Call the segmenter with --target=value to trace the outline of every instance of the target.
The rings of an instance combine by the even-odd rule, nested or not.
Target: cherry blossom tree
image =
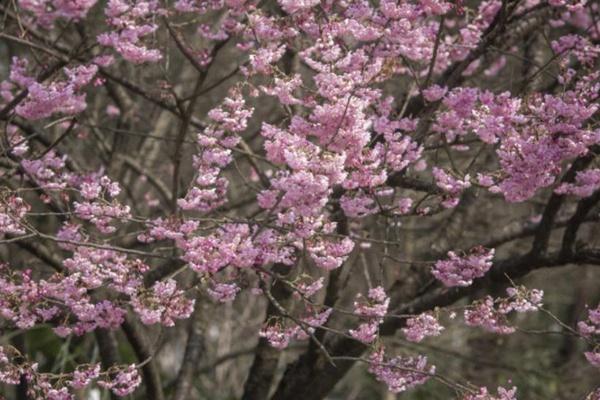
[[[10,0],[0,3],[0,384],[5,398],[62,400],[124,397],[157,400],[241,398],[247,400],[392,398],[394,392],[407,399],[510,400],[526,398],[600,399],[600,294],[598,290],[600,173],[600,3],[587,0]]]

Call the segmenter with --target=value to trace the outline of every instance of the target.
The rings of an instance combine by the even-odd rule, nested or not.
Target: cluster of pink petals
[[[209,294],[214,300],[225,303],[226,302],[230,302],[234,300],[237,294],[240,290],[239,286],[233,283],[232,284],[216,283],[212,288],[208,288],[207,290]]]
[[[280,262],[286,264],[291,264],[291,248],[277,246],[276,237],[273,231],[267,229],[257,233],[246,224],[224,224],[213,234],[206,236],[191,236],[186,240],[182,240],[179,246],[184,252],[182,259],[190,264],[191,268],[198,272],[214,273],[228,266],[240,268],[247,268],[253,266]]]
[[[45,28],[51,28],[56,20],[60,18],[67,20],[71,20],[78,21],[86,17],[89,10],[96,4],[97,0],[19,0],[17,5],[21,8],[33,14],[33,19],[35,23]]]
[[[477,12],[464,18],[441,17],[450,12],[462,13],[462,0],[362,1],[276,0],[273,15],[250,0],[176,0],[173,9],[198,15],[214,12],[195,30],[204,42],[231,39],[231,50],[238,52],[243,81],[208,113],[209,124],[197,134],[193,181],[184,197],[177,201],[178,212],[146,222],[147,231],[138,236],[141,242],[171,241],[188,267],[210,281],[207,293],[218,302],[232,302],[241,289],[235,282],[217,283],[215,275],[227,268],[249,270],[269,267],[275,263],[294,265],[302,253],[318,267],[329,271],[341,267],[355,247],[353,238],[338,234],[331,199],[341,190],[339,205],[346,217],[359,219],[382,211],[408,214],[413,200],[387,186],[389,177],[413,168],[416,173],[426,168],[425,145],[416,140],[418,129],[432,118],[430,139],[446,141],[451,151],[468,148],[461,143],[473,137],[496,150],[498,170],[476,175],[480,185],[512,202],[528,200],[542,189],[553,186],[567,164],[600,142],[600,131],[589,122],[597,112],[598,72],[580,78],[569,66],[570,59],[592,67],[600,52],[594,41],[573,33],[551,42],[561,69],[559,81],[565,88],[552,95],[531,94],[526,101],[507,92],[498,94],[476,88],[431,86],[421,91],[427,106],[441,107],[426,119],[397,117],[400,104],[387,95],[386,81],[415,74],[429,80],[476,50],[503,5],[499,0],[482,1]],[[28,159],[29,147],[15,127],[8,127],[8,142],[26,178],[51,193],[72,210],[74,216],[57,231],[55,240],[64,253],[64,273],[36,280],[30,272],[1,271],[0,280],[0,314],[8,324],[25,329],[49,323],[58,335],[83,334],[99,328],[114,329],[121,325],[129,308],[146,324],[161,323],[168,326],[191,315],[194,303],[172,278],[144,287],[145,263],[97,242],[99,234],[115,233],[132,216],[128,205],[118,200],[120,187],[101,173],[80,176],[65,171],[66,158],[54,150]],[[259,178],[262,186],[256,200],[269,227],[247,222],[200,223],[196,216],[219,210],[228,197],[228,166],[254,112],[246,97],[273,96],[292,114],[275,125],[264,122],[259,130],[266,158],[273,168]],[[2,101],[7,103],[25,89],[28,96],[15,108],[16,116],[33,121],[60,114],[74,115],[86,110],[86,89],[100,68],[111,65],[111,57],[101,53],[92,64],[71,67],[39,83],[24,60],[14,59],[8,80],[0,86]],[[118,57],[136,64],[160,61],[163,56],[152,40],[159,39],[157,17],[171,15],[158,0],[107,0],[104,12],[106,23],[97,39],[101,46],[113,48]],[[509,287],[507,299],[484,298],[465,311],[466,324],[498,333],[512,333],[507,314],[539,310],[543,292]],[[370,371],[396,393],[425,382],[436,369],[427,366],[425,357],[396,357],[386,362],[382,348],[371,355]],[[490,270],[494,251],[479,247],[462,256],[452,252],[433,266],[433,275],[448,287],[470,285]],[[17,0],[38,27],[51,29],[58,18],[78,23],[98,0]],[[374,343],[391,301],[381,286],[356,299],[353,311],[362,321],[349,335],[364,343]],[[269,321],[259,334],[275,347],[284,348],[293,340],[304,340],[327,321],[333,309],[308,310],[290,325]],[[0,369],[0,381],[15,384],[25,375],[44,399],[73,399],[69,388],[52,387],[34,368],[14,365],[16,369]],[[471,186],[471,177],[435,167],[431,171],[442,196],[442,207],[456,207],[462,193]],[[23,198],[11,195],[0,202],[0,234],[22,235],[29,206]],[[581,2],[549,0],[561,19],[553,22],[591,32],[594,23]],[[411,342],[439,335],[444,328],[431,312],[409,318],[403,332]],[[599,169],[580,171],[573,182],[559,185],[555,192],[587,198],[600,188]],[[141,383],[136,367],[132,365],[98,383],[123,397]],[[101,376],[98,365],[75,369],[69,385],[80,390]],[[579,324],[581,335],[592,338],[600,333],[600,308]],[[497,397],[482,388],[466,400],[515,400],[515,390],[498,389]],[[322,289],[324,278],[297,285],[297,299],[314,296]],[[307,73],[281,72],[288,51],[293,51]],[[483,74],[494,76],[508,64],[506,56],[495,56]],[[192,52],[201,66],[208,66],[213,59],[208,48]],[[486,67],[480,58],[466,67],[464,77]],[[593,365],[600,364],[598,349],[585,354]],[[518,12],[526,12],[538,2],[529,0]],[[95,297],[106,290],[113,291],[107,301]],[[106,114],[117,118],[119,110],[109,106]],[[0,350],[0,365],[8,363],[8,357]],[[379,202],[388,195],[393,206]]]
[[[333,310],[331,308],[318,312],[309,308],[306,316],[302,317],[298,321],[301,325],[294,323],[290,326],[286,327],[282,323],[278,321],[274,323],[266,324],[259,332],[259,337],[266,339],[271,346],[278,349],[283,349],[287,347],[292,340],[306,340],[314,333],[315,329],[326,323]]]
[[[72,333],[80,335],[98,328],[114,329],[121,325],[124,319],[125,311],[122,307],[107,300],[93,303],[86,289],[79,286],[79,280],[77,274],[60,280],[56,278],[49,280],[34,281],[31,277],[31,271],[25,271],[21,273],[14,273],[4,268],[5,276],[0,279],[0,314],[5,319],[12,322],[16,326],[23,329],[30,328],[39,323],[60,320],[64,321],[53,329],[59,336],[65,336]],[[68,322],[64,316],[73,316],[73,321]]]
[[[509,325],[506,316],[513,311],[519,313],[538,311],[542,305],[543,291],[536,289],[529,290],[523,287],[511,287],[507,288],[508,297],[495,300],[490,296],[476,302],[464,311],[464,317],[467,325],[480,327],[487,331],[500,334],[510,334],[514,332],[515,328]]]
[[[349,238],[346,237],[339,240],[324,239],[320,238],[309,242],[306,247],[306,248],[315,264],[317,266],[326,270],[332,270],[341,266],[354,247],[354,242]]]
[[[600,45],[594,45],[589,39],[576,34],[567,34],[552,42],[551,46],[554,52],[558,54],[569,55],[573,55],[579,61],[585,64],[591,64],[600,54]]]
[[[0,283],[0,314],[20,328],[29,328],[39,323],[56,322],[54,332],[61,336],[72,334],[81,335],[99,328],[114,329],[122,324],[126,311],[121,302],[108,300],[92,301],[91,291],[100,287],[107,287],[130,298],[129,302],[142,321],[149,324],[159,322],[171,327],[176,319],[187,318],[192,313],[194,302],[186,298],[182,290],[178,289],[174,280],[158,282],[149,290],[143,289],[143,274],[149,268],[139,260],[129,260],[125,254],[110,250],[88,247],[78,225],[66,224],[59,233],[58,240],[64,241],[61,245],[66,250],[73,252],[72,256],[63,261],[64,268],[70,273],[65,277],[58,273],[46,280],[34,281],[29,270],[21,273],[13,272],[6,265]]]
[[[134,392],[141,383],[141,377],[136,366],[133,364],[124,369],[120,370],[115,377],[109,380],[102,380],[98,381],[98,385],[111,390],[116,395],[122,397],[126,396]]]
[[[64,67],[64,72],[67,77],[67,80],[55,80],[49,83],[41,83],[27,74],[27,60],[14,57],[12,63],[10,82],[17,87],[28,91],[26,99],[18,104],[15,110],[18,115],[29,120],[37,120],[49,117],[54,114],[59,113],[70,115],[78,114],[86,109],[86,95],[81,90],[90,83],[98,70],[97,65],[81,65],[70,69]]]
[[[509,93],[496,94],[474,88],[455,88],[443,97],[443,109],[437,113],[432,129],[442,134],[448,142],[453,142],[459,137],[474,133],[484,143],[501,143],[496,152],[499,158],[501,168],[498,174],[500,178],[496,184],[487,184],[490,191],[502,193],[508,201],[519,202],[531,198],[539,189],[552,185],[561,172],[563,162],[584,154],[588,151],[589,146],[600,142],[600,133],[583,125],[597,111],[598,107],[592,100],[599,89],[592,76],[580,83],[577,91],[570,90],[558,95],[533,95],[525,106],[521,99],[512,97]],[[437,98],[442,91],[437,88],[432,88],[425,95],[432,100]]]
[[[302,84],[301,76],[298,74],[294,74],[291,78],[285,79],[275,77],[274,81],[272,86],[261,86],[261,90],[266,94],[272,96],[276,96],[282,104],[289,105],[296,105],[301,104],[304,102],[294,96],[294,91],[299,88]]]
[[[312,282],[306,283],[297,283],[295,286],[295,292],[292,294],[299,299],[303,297],[307,298],[314,295],[323,288],[324,278],[322,277]]]
[[[587,320],[578,322],[578,327],[579,333],[583,336],[589,338],[595,336],[600,336],[600,305],[595,309],[588,309],[588,316]]]
[[[559,194],[568,194],[583,198],[591,196],[596,191],[600,188],[600,169],[596,168],[578,172],[573,183],[563,183],[555,189],[555,192]]]
[[[509,297],[500,304],[499,309],[504,315],[514,311],[518,313],[533,312],[538,311],[542,305],[542,301],[544,293],[542,290],[536,289],[532,289],[530,290],[522,286],[520,287],[510,287],[506,289],[506,291]]]
[[[38,302],[42,302],[42,296],[39,284],[31,279],[31,271],[25,271],[21,277],[16,276],[12,279],[6,276],[0,277],[0,315],[5,319],[12,322],[18,327],[23,329],[33,326],[38,319],[42,321],[53,318],[58,313],[58,309],[50,305],[42,306],[36,305],[32,306],[32,303]],[[7,274],[8,270],[6,265],[2,265],[3,272]]]
[[[30,209],[30,206],[20,197],[14,195],[0,201],[0,237],[2,237],[6,234],[13,235],[21,235],[27,233],[21,221]]]
[[[402,329],[403,332],[407,340],[414,342],[421,342],[424,338],[434,336],[439,336],[444,329],[443,325],[440,325],[438,319],[432,313],[426,312],[414,317],[407,319],[406,323],[406,327]]]
[[[108,200],[119,195],[121,189],[116,182],[112,182],[107,176],[98,177],[94,175],[82,178],[79,187],[80,193],[84,200],[81,202],[73,202],[75,215],[84,220],[90,221],[99,231],[106,234],[115,232],[116,228],[110,223],[126,220],[131,217],[130,206],[120,204],[116,199]]]
[[[138,64],[146,62],[154,62],[159,61],[162,57],[160,50],[147,48],[142,40],[145,37],[156,31],[158,26],[152,22],[152,18],[158,13],[162,12],[159,8],[159,3],[155,0],[136,0],[132,3],[122,0],[109,0],[105,10],[105,14],[112,29],[111,31],[98,35],[98,41],[101,45],[114,48],[125,60]]]
[[[447,88],[445,87],[441,87],[438,85],[433,85],[423,90],[423,96],[427,101],[432,102],[438,101],[442,99],[447,92]]]
[[[454,252],[449,251],[447,260],[438,260],[432,269],[432,273],[436,279],[440,280],[446,287],[461,286],[468,286],[472,284],[474,279],[483,277],[492,266],[492,260],[494,256],[494,249],[486,249],[480,246],[474,248],[467,254],[461,257]]]
[[[363,317],[383,318],[386,314],[389,306],[390,298],[387,296],[383,287],[379,286],[369,290],[366,300],[363,295],[359,293],[354,303],[354,314]]]
[[[10,150],[11,154],[16,157],[20,157],[29,151],[29,145],[27,140],[26,140],[17,126],[10,124],[6,125],[6,135]],[[0,98],[2,95],[2,91],[1,87],[2,85],[0,82]],[[8,93],[8,98],[12,97],[12,94]]]
[[[425,383],[435,371],[435,366],[428,366],[426,356],[408,357],[395,357],[385,360],[383,347],[369,355],[369,370],[375,377],[379,381],[385,383],[389,390],[394,393],[399,393]]]
[[[515,332],[515,328],[508,325],[505,314],[496,309],[494,299],[490,296],[486,296],[484,299],[476,302],[464,312],[465,323],[469,326],[478,326],[489,332],[500,334],[510,334]]]
[[[593,351],[585,352],[584,354],[589,363],[594,366],[598,368],[600,368],[600,348],[596,348],[595,351]]]
[[[16,385],[24,379],[28,386],[28,395],[35,399],[56,400],[75,400],[77,392],[89,386],[96,379],[99,386],[112,389],[115,395],[123,397],[133,392],[141,382],[141,378],[138,373],[135,365],[125,366],[113,366],[111,379],[108,372],[101,372],[99,364],[80,365],[74,371],[61,373],[63,388],[52,374],[39,372],[37,363],[28,362],[15,348],[7,346],[0,346],[0,382],[5,384]]]
[[[179,289],[174,279],[168,279],[168,280],[155,283],[149,292],[142,291],[137,295],[131,299],[131,304],[134,310],[139,316],[141,321],[145,324],[151,324],[160,323],[166,326],[173,326],[176,319],[187,319],[191,314],[194,308],[195,301],[186,297],[183,290]]]
[[[452,208],[458,205],[460,195],[463,191],[471,186],[470,177],[467,173],[462,179],[457,179],[440,168],[434,167],[432,171],[437,186],[444,191],[444,198],[441,204],[446,208]]]
[[[305,10],[320,4],[320,0],[278,0],[279,5],[281,6],[283,10],[291,14],[303,10]]]
[[[100,376],[100,364],[94,364],[85,366],[79,366],[73,373],[72,381],[70,382],[70,386],[76,389],[82,389],[90,385],[91,382],[96,379]]]
[[[580,321],[577,326],[579,332],[584,338],[593,339],[598,343],[597,339],[600,338],[600,305],[595,309],[588,309],[588,318],[584,321]],[[597,344],[595,348],[591,351],[585,352],[584,354],[589,363],[596,367],[600,368],[600,345]]]
[[[24,157],[21,161],[21,165],[26,174],[26,176],[35,182],[41,188],[54,190],[66,187],[66,176],[63,171],[65,164],[66,156],[59,157],[52,149],[40,158],[30,159]]]
[[[360,218],[373,214],[378,211],[375,207],[375,202],[372,196],[367,195],[362,192],[358,191],[352,196],[348,194],[344,194],[340,199],[340,204],[346,215],[351,218]]]
[[[349,330],[349,334],[355,339],[365,343],[372,343],[377,337],[379,326],[383,321],[383,319],[387,312],[389,305],[390,299],[386,294],[383,288],[381,286],[370,289],[366,299],[359,293],[354,303],[354,314],[366,320],[366,322],[361,323],[358,328]]]
[[[123,253],[105,249],[97,249],[85,246],[85,241],[79,225],[66,224],[58,236],[67,242],[61,247],[74,253],[63,261],[63,265],[78,281],[85,289],[92,289],[107,285],[118,292],[129,295],[133,294],[142,283],[141,275],[150,268],[138,259],[130,260]],[[73,243],[80,244],[79,240],[83,246],[77,246]]]
[[[480,387],[477,393],[467,394],[462,400],[517,400],[516,393],[518,388],[514,387],[510,389],[506,389],[502,387],[497,387],[497,395],[490,394],[486,387]]]
[[[248,119],[252,116],[253,109],[246,106],[245,101],[240,92],[234,92],[231,96],[227,97],[221,105],[211,110],[208,114],[215,124],[198,134],[197,140],[200,151],[194,158],[193,164],[197,172],[194,184],[183,199],[178,200],[177,205],[185,210],[196,210],[202,212],[209,212],[225,203],[228,181],[220,175],[223,168],[231,162],[231,148],[238,144],[239,139],[235,134],[246,130]]]
[[[302,326],[297,325],[292,329],[292,333],[295,338],[299,340],[306,340],[314,333],[316,328],[323,326],[328,320],[333,310],[332,308],[328,308],[318,313],[309,306],[305,316],[300,319]]]

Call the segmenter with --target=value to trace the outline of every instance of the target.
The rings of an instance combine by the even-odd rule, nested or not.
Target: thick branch
[[[600,189],[591,196],[580,201],[574,214],[567,224],[563,237],[561,252],[561,257],[568,258],[575,252],[575,244],[578,230],[585,220],[587,215],[591,210],[600,200]]]

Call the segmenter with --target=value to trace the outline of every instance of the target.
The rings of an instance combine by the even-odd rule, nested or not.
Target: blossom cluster
[[[444,327],[439,324],[438,318],[431,313],[427,312],[414,317],[408,318],[406,322],[406,327],[402,329],[403,332],[407,340],[414,342],[421,342],[426,337],[435,336],[439,336],[444,329]]]
[[[482,142],[491,144],[499,143],[497,153],[501,168],[495,172],[497,179],[485,185],[494,193],[502,193],[509,202],[525,201],[535,195],[538,189],[552,185],[562,171],[562,163],[587,153],[589,146],[600,142],[600,131],[585,127],[585,123],[598,109],[598,105],[593,102],[597,96],[598,84],[593,82],[597,79],[593,75],[579,84],[578,91],[570,90],[558,95],[533,95],[525,105],[520,98],[513,97],[507,92],[498,95],[475,88],[456,88],[446,94],[442,101],[444,109],[437,114],[433,129],[443,134],[445,140],[452,143],[459,137],[474,133]],[[465,184],[454,180],[449,180],[438,171],[436,179],[443,182],[452,191],[459,192]],[[576,93],[588,93],[590,97],[581,96]]]
[[[600,338],[600,305],[595,309],[588,309],[588,316],[587,320],[578,322],[577,326],[579,334],[588,339],[595,339]],[[591,351],[585,352],[584,354],[587,360],[593,365],[600,368],[600,345],[596,344],[596,347]]]
[[[120,397],[126,396],[134,392],[141,382],[141,378],[136,365],[132,364],[128,366],[113,366],[109,371],[101,371],[99,364],[88,364],[80,365],[71,372],[62,374],[61,380],[57,380],[53,374],[38,372],[38,364],[29,361],[12,346],[1,346],[0,351],[0,382],[16,386],[23,378],[28,385],[28,395],[37,399],[58,400],[76,400],[76,392],[89,386],[95,381],[98,385],[112,390],[114,394]]]
[[[79,21],[85,18],[89,10],[96,4],[97,0],[18,0],[19,7],[31,13],[33,17],[33,21],[37,24],[45,28],[51,28],[57,19],[74,20]]]
[[[0,206],[0,233],[3,237],[5,234],[16,235],[20,235],[26,233],[26,232],[20,222],[25,216],[30,209],[30,206],[21,198],[17,196],[11,196],[1,201]]]
[[[359,325],[357,329],[353,329],[349,330],[350,335],[354,338],[364,343],[372,343],[377,337],[379,326],[383,321],[389,306],[390,299],[386,294],[383,288],[380,286],[375,288],[370,289],[366,299],[359,293],[354,303],[354,314],[362,318],[368,320]]]
[[[27,71],[28,65],[28,60],[24,58],[13,57],[9,80],[4,82],[2,96],[5,101],[11,101],[14,97],[8,88],[27,90],[27,96],[24,101],[17,105],[16,112],[19,116],[29,120],[37,120],[49,117],[57,113],[72,115],[82,112],[87,106],[85,94],[83,90],[92,80],[99,69],[95,64],[83,65],[72,68],[64,68],[65,80],[55,80],[47,84],[38,82],[35,77],[29,75]]]
[[[230,149],[237,144],[239,139],[235,134],[246,130],[248,119],[252,116],[253,109],[246,106],[246,103],[240,92],[235,92],[223,102],[223,105],[213,109],[207,114],[215,124],[198,134],[197,140],[200,151],[194,158],[193,163],[197,176],[194,183],[184,198],[178,200],[178,206],[185,210],[196,210],[202,212],[209,212],[225,203],[228,181],[220,176],[222,169],[232,161]]]
[[[159,61],[162,57],[161,51],[155,49],[149,49],[143,42],[143,38],[151,34],[156,31],[158,27],[152,20],[155,15],[161,13],[157,0],[137,0],[132,3],[122,0],[109,0],[105,10],[106,17],[111,30],[108,32],[98,35],[98,41],[101,45],[114,48],[125,60],[138,64],[146,62],[154,62]]]
[[[469,326],[477,326],[489,332],[500,334],[510,334],[515,332],[515,327],[508,325],[507,315],[513,311],[519,313],[537,311],[542,305],[543,291],[536,289],[528,290],[523,287],[509,287],[507,290],[508,297],[494,300],[491,296],[487,295],[484,299],[477,301],[465,310],[464,315],[465,323]]]
[[[462,257],[451,251],[448,254],[448,260],[438,260],[432,269],[432,273],[436,279],[440,280],[446,287],[461,286],[468,286],[472,284],[474,279],[483,277],[491,267],[494,254],[494,249],[486,249],[482,247],[472,248],[469,253]]]
[[[490,393],[486,387],[481,387],[483,388],[479,388],[478,392],[466,395],[462,400],[517,400],[516,393],[517,391],[516,386],[510,389],[506,389],[502,387],[497,387],[497,396]]]
[[[585,199],[600,190],[600,170],[592,164],[566,180],[565,170],[600,144],[600,131],[594,121],[599,109],[600,73],[594,68],[600,59],[598,7],[588,2],[560,0],[516,2],[481,0],[473,10],[459,0],[356,1],[280,0],[268,3],[252,0],[106,0],[18,0],[7,9],[6,19],[15,11],[20,36],[5,36],[17,46],[30,43],[29,52],[16,52],[0,90],[0,113],[6,122],[6,172],[3,158],[1,179],[16,185],[0,192],[0,238],[47,241],[53,272],[15,264],[0,267],[0,314],[7,326],[27,330],[45,323],[62,337],[121,327],[129,313],[144,323],[171,327],[191,315],[196,304],[186,293],[201,284],[215,303],[231,303],[246,286],[239,277],[246,274],[262,280],[275,264],[289,267],[293,273],[318,270],[320,276],[343,267],[355,251],[369,220],[399,226],[405,218],[430,215],[449,209],[458,206],[466,191],[513,203],[531,200],[544,189]],[[512,24],[550,6],[553,20],[546,45],[553,58],[524,84],[531,84],[537,74],[556,74],[556,90],[538,90],[533,86],[511,91],[474,87],[470,77],[501,75],[521,48],[513,43],[499,43],[503,30],[520,31]],[[40,398],[67,399],[93,381],[121,397],[130,394],[141,382],[136,365],[100,372],[99,365],[79,366],[60,386],[36,371],[36,364],[21,363],[0,348],[0,381],[16,385],[22,375],[31,382]],[[146,163],[127,165],[136,172],[115,173],[122,158],[119,135],[139,135],[127,126],[139,121],[137,100],[153,104],[177,121],[176,157],[155,175],[145,174]],[[279,350],[295,340],[307,340],[326,323],[336,308],[311,302],[324,286],[325,278],[310,275],[288,283],[302,307],[267,318],[258,335]],[[541,309],[543,291],[511,286],[505,299],[486,297],[466,307],[465,324],[501,334],[514,332],[507,315]],[[489,272],[496,251],[478,246],[465,253],[449,252],[431,268],[432,275],[446,287],[467,287]],[[371,353],[369,370],[395,393],[424,383],[435,371],[423,356],[386,358],[382,347]],[[391,298],[379,285],[355,297],[353,315],[360,321],[348,336],[374,347]],[[408,317],[402,331],[408,341],[419,342],[444,331],[435,310]],[[140,184],[151,180],[170,202],[164,209],[146,192],[138,208],[136,192],[126,182],[138,173]],[[188,95],[185,80],[175,82],[172,64],[183,65],[189,60],[199,75],[197,91]],[[223,48],[237,62],[233,73],[211,88],[215,67]],[[182,265],[194,279],[186,287],[179,272],[148,280],[158,261]],[[483,387],[464,400],[515,400],[516,389],[498,388],[496,396]],[[594,341],[600,333],[599,308],[577,326],[581,335]],[[92,105],[99,105],[114,137],[112,147],[105,142]],[[102,168],[86,160],[90,143],[99,144]],[[279,109],[267,117],[256,111],[266,98]],[[73,143],[84,148],[82,167],[70,153]],[[231,205],[240,191],[249,196],[250,207]],[[600,366],[600,353],[597,346],[585,355],[593,365]],[[231,86],[216,96],[202,96],[223,83]],[[130,80],[121,73],[147,70],[153,72]],[[101,102],[104,89],[119,107]],[[202,116],[195,101],[201,97],[208,103]],[[186,152],[187,135],[195,135],[194,149]],[[142,139],[171,141],[171,137],[150,135]],[[247,158],[250,168],[240,168],[238,156]],[[87,18],[96,3],[101,14]],[[171,173],[172,187],[161,183]],[[398,184],[402,177],[417,184]],[[82,43],[65,50],[78,37]],[[53,223],[39,224],[47,216]]]
[[[81,179],[79,183],[79,192],[83,198],[83,201],[73,203],[75,215],[81,219],[90,221],[99,231],[105,234],[109,234],[115,232],[116,228],[110,224],[116,220],[125,220],[131,217],[130,206],[120,204],[118,201],[109,202],[106,198],[114,198],[119,195],[121,189],[117,183],[110,180],[106,175],[99,178],[95,176],[86,176]]]
[[[369,371],[375,376],[377,380],[385,383],[390,391],[394,393],[399,393],[425,383],[435,371],[435,366],[428,366],[426,357],[422,356],[412,357],[405,357],[399,356],[388,359],[385,358],[384,348],[374,351],[369,357]]]
[[[326,323],[333,310],[330,308],[320,312],[312,309],[308,308],[305,316],[303,316],[296,320],[293,320],[291,324],[287,326],[283,321],[278,320],[273,323],[267,323],[259,332],[260,337],[266,339],[271,346],[278,349],[283,349],[287,347],[292,340],[308,340],[318,327]]]
[[[442,189],[445,194],[444,199],[441,204],[447,208],[455,207],[459,201],[459,196],[463,191],[471,186],[470,177],[468,174],[462,179],[458,179],[453,177],[440,168],[434,167],[432,171],[434,177],[436,181],[436,185]]]
[[[555,190],[556,193],[561,194],[568,194],[583,198],[590,196],[600,188],[600,169],[595,168],[583,171],[579,171],[576,175],[574,183],[564,183],[558,186]]]
[[[149,324],[161,323],[166,326],[173,326],[175,323],[174,319],[186,319],[191,315],[194,305],[194,300],[187,299],[182,290],[178,290],[176,282],[172,279],[155,283],[149,292],[140,292],[130,301],[135,312],[140,316],[140,320],[145,324]]]

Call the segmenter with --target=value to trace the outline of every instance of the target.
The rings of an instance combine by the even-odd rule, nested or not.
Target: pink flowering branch
[[[321,1],[179,0],[167,3],[156,0],[17,0],[1,5],[3,52],[17,56],[0,73],[0,318],[8,335],[23,343],[40,334],[63,346],[59,357],[46,348],[22,347],[23,358],[0,357],[0,380],[50,400],[71,400],[82,390],[106,390],[115,396],[182,399],[219,392],[247,399],[316,399],[347,394],[346,385],[337,385],[354,363],[369,360],[367,385],[383,385],[395,393],[443,378],[444,361],[431,366],[424,355],[406,355],[388,338],[400,329],[410,343],[435,342],[451,328],[494,334],[559,332],[519,328],[510,315],[541,310],[569,337],[582,339],[589,348],[579,354],[582,369],[600,366],[597,309],[565,322],[542,305],[542,287],[548,294],[559,288],[553,281],[529,290],[516,281],[539,269],[570,264],[593,266],[600,263],[590,223],[598,221],[598,145],[600,8],[590,1],[442,0]],[[507,400],[529,395],[529,388],[473,386],[462,381],[424,387],[443,397],[455,389],[461,400]],[[249,348],[254,358],[217,369],[223,355],[236,348]],[[84,354],[99,354],[103,367],[96,367]],[[123,366],[131,349],[139,364]],[[461,306],[454,303],[476,293],[477,299]],[[582,305],[592,289],[576,291]],[[564,269],[560,277],[578,277],[576,271]],[[491,294],[507,286],[504,298]]]

